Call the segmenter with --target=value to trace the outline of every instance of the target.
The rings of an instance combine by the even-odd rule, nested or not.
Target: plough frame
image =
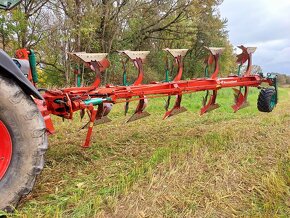
[[[206,62],[206,74],[204,78],[196,78],[188,80],[181,80],[184,66],[183,61],[187,53],[188,49],[163,49],[173,57],[178,67],[177,73],[172,81],[157,82],[153,82],[149,84],[142,84],[145,72],[144,73],[143,64],[150,51],[119,51],[120,54],[125,55],[132,61],[138,72],[138,76],[132,85],[125,85],[120,86],[108,85],[100,88],[101,80],[101,73],[110,66],[107,56],[108,54],[100,53],[90,54],[85,52],[73,53],[68,54],[70,58],[78,63],[82,63],[88,68],[96,72],[96,78],[92,85],[88,87],[77,87],[54,90],[45,90],[43,95],[44,101],[39,100],[35,100],[43,115],[46,123],[47,129],[50,134],[54,133],[54,128],[49,114],[57,115],[66,119],[73,119],[73,114],[80,110],[82,118],[86,110],[90,118],[88,125],[88,130],[85,142],[82,147],[90,147],[91,138],[94,125],[105,123],[111,121],[107,116],[112,108],[113,104],[122,103],[126,103],[125,109],[127,114],[130,101],[139,101],[138,105],[133,115],[127,122],[131,122],[151,115],[145,111],[149,98],[164,97],[168,97],[164,119],[188,110],[181,105],[183,94],[203,91],[207,92],[200,114],[202,115],[208,112],[219,108],[219,104],[216,102],[218,91],[223,88],[233,88],[235,97],[235,105],[232,106],[234,113],[248,105],[247,98],[250,87],[260,87],[262,83],[266,83],[270,86],[276,87],[276,79],[272,77],[266,78],[259,74],[255,75],[251,75],[252,61],[252,55],[257,48],[251,47],[238,46],[242,49],[242,53],[237,56],[237,62],[239,65],[239,71],[237,75],[233,75],[223,78],[219,78],[219,60],[224,48],[206,48],[210,54]],[[172,96],[176,96],[176,100],[172,109],[169,109],[170,101]],[[246,72],[241,76],[240,70],[241,66],[247,62]],[[210,65],[214,65],[214,72],[209,76],[207,71]]]

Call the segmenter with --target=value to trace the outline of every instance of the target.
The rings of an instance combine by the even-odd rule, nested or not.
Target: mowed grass
[[[61,118],[53,117],[57,133],[49,138],[50,147],[46,157],[46,166],[38,181],[33,193],[23,200],[14,216],[23,217],[235,217],[290,217],[290,211],[290,106],[290,89],[281,89],[279,106],[271,113],[259,113],[256,107],[258,90],[251,89],[249,100],[251,106],[236,113],[232,112],[233,95],[231,90],[223,90],[219,92],[218,102],[221,108],[203,116],[198,115],[203,95],[200,93],[184,96],[183,104],[189,111],[166,120],[162,120],[164,113],[164,99],[151,99],[147,111],[153,115],[148,118],[127,124],[125,122],[130,116],[124,117],[123,105],[115,105],[109,117],[113,119],[111,123],[94,128],[92,148],[84,149],[80,147],[85,139],[86,131],[80,129],[86,120],[81,121],[77,115],[75,120],[62,122]],[[129,112],[133,113],[136,103],[132,103]]]

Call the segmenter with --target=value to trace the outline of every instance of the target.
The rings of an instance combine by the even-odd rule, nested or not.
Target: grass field
[[[95,128],[92,148],[85,150],[79,147],[83,142],[86,132],[78,130],[86,121],[80,121],[78,117],[73,121],[63,121],[59,118],[54,118],[57,133],[49,138],[50,147],[46,157],[46,166],[32,194],[23,200],[15,216],[24,217],[290,217],[290,89],[280,89],[280,102],[274,112],[267,114],[259,113],[256,107],[258,91],[253,89],[250,94],[250,106],[234,114],[230,107],[233,101],[232,90],[221,90],[218,98],[221,108],[203,116],[198,116],[203,95],[197,93],[184,98],[183,104],[189,111],[164,121],[162,120],[164,99],[151,100],[147,111],[152,114],[149,118],[125,125],[123,105],[116,105],[110,116],[114,122]],[[135,102],[130,108],[132,114]]]

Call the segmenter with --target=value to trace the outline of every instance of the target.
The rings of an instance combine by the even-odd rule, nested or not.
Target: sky
[[[232,44],[236,46],[243,44],[242,45],[259,47],[253,57],[253,64],[262,66],[264,73],[273,72],[285,73],[290,75],[290,0],[225,0],[220,7],[220,11],[222,18],[227,18],[228,22],[227,29],[229,32],[229,37]]]

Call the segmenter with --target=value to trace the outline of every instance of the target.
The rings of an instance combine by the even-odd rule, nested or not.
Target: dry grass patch
[[[110,116],[112,118],[120,117],[109,124],[95,128],[92,148],[85,150],[79,147],[85,138],[85,132],[78,129],[85,123],[78,120],[62,122],[59,118],[54,118],[58,133],[50,138],[50,148],[47,155],[47,163],[34,191],[21,205],[15,216],[22,217],[230,217],[234,216],[257,217],[289,216],[289,182],[290,178],[289,151],[290,136],[289,89],[283,89],[280,94],[281,102],[272,114],[260,114],[255,107],[257,95],[256,91],[251,91],[250,102],[254,105],[235,114],[230,110],[231,103],[229,98],[230,90],[221,91],[218,102],[225,107],[201,117],[198,114],[197,102],[201,102],[201,94],[186,97],[183,104],[190,111],[165,121],[160,120],[163,114],[163,100],[152,100],[148,111],[153,115],[147,119],[124,125],[126,118],[121,118],[123,113],[123,105],[117,105]],[[135,109],[132,104],[131,113]]]

